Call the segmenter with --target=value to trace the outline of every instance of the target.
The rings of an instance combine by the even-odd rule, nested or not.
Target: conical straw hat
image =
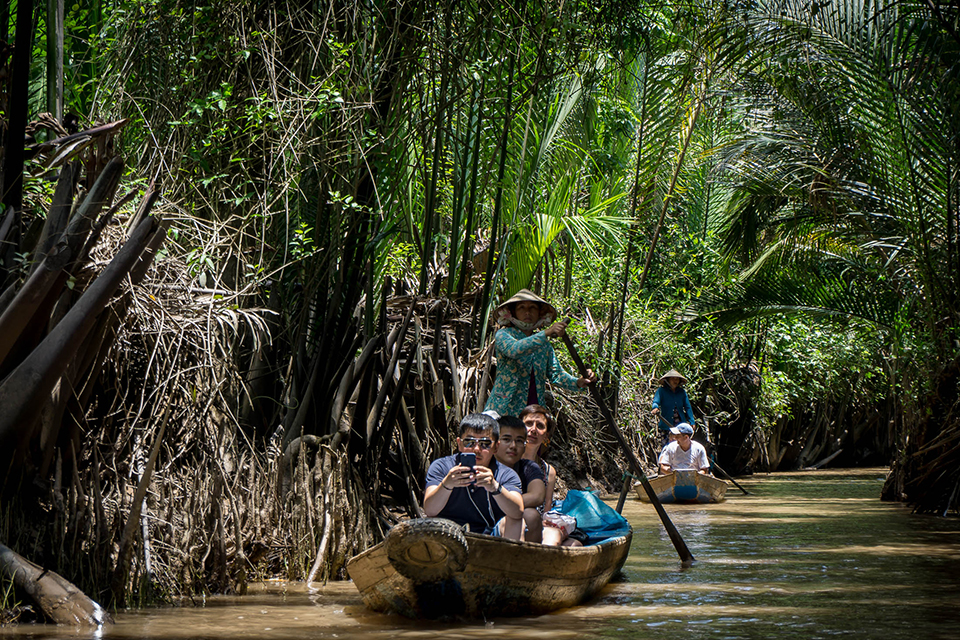
[[[522,289],[513,296],[499,305],[494,315],[495,321],[498,325],[505,326],[510,324],[511,315],[509,311],[509,306],[515,303],[526,301],[536,302],[540,304],[541,314],[540,319],[536,326],[541,327],[553,323],[558,314],[556,308],[551,304],[528,289]]]
[[[685,384],[687,381],[687,379],[675,369],[671,369],[660,377],[659,381],[662,383],[666,382],[668,378],[673,377],[680,378],[681,384]]]

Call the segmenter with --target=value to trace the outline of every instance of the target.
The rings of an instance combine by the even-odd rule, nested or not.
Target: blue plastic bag
[[[562,513],[575,517],[577,521],[577,529],[583,532],[586,536],[585,545],[596,544],[610,538],[625,535],[632,530],[628,521],[608,505],[600,500],[594,493],[575,490],[569,490],[559,510]]]

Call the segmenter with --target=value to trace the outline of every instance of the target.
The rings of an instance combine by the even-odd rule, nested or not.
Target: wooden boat
[[[630,548],[632,533],[609,539],[599,544],[581,547],[556,547],[465,532],[452,522],[435,517],[401,522],[389,532],[385,541],[351,559],[346,566],[367,607],[380,612],[395,612],[411,618],[473,618],[539,614],[584,602],[603,588],[624,563]]]
[[[648,478],[648,480],[661,503],[714,503],[724,500],[728,485],[725,481],[716,478],[693,470],[680,470],[666,475]],[[641,483],[637,482],[634,486],[641,501],[648,502],[649,498]]]

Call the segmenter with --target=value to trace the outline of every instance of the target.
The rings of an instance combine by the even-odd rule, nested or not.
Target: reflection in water
[[[884,470],[825,471],[758,476],[740,483],[753,494],[746,497],[733,487],[720,505],[666,505],[666,509],[698,562],[684,570],[652,507],[629,499],[624,512],[635,528],[633,546],[621,579],[589,604],[537,618],[500,619],[453,624],[427,623],[367,612],[351,583],[332,583],[312,589],[302,584],[266,583],[245,596],[208,598],[202,607],[152,610],[118,614],[116,626],[105,631],[103,637],[120,639],[347,638],[459,638],[579,638],[587,635],[615,638],[753,639],[768,638],[960,638],[960,521],[912,514],[904,506],[878,502]],[[82,638],[71,629],[17,627],[0,629],[0,640],[12,637],[49,638]]]

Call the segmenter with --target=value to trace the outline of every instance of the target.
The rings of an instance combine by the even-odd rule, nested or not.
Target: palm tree
[[[944,372],[956,382],[954,328],[960,324],[960,254],[958,250],[960,139],[960,84],[956,76],[960,47],[943,10],[912,3],[879,4],[868,0],[847,0],[833,3],[760,2],[748,13],[733,17],[734,46],[727,46],[727,60],[738,73],[743,135],[719,151],[717,168],[736,192],[723,217],[715,222],[732,269],[740,269],[736,285],[701,300],[691,312],[727,323],[761,315],[800,314],[823,318],[864,320],[889,334],[894,357],[904,357],[907,342],[928,344],[935,362],[913,363],[913,371],[898,370],[898,383],[914,372],[932,385]],[[921,450],[934,438],[921,419],[902,432],[914,431]],[[923,466],[915,456],[908,465],[918,474]],[[941,487],[932,493],[950,494]]]

